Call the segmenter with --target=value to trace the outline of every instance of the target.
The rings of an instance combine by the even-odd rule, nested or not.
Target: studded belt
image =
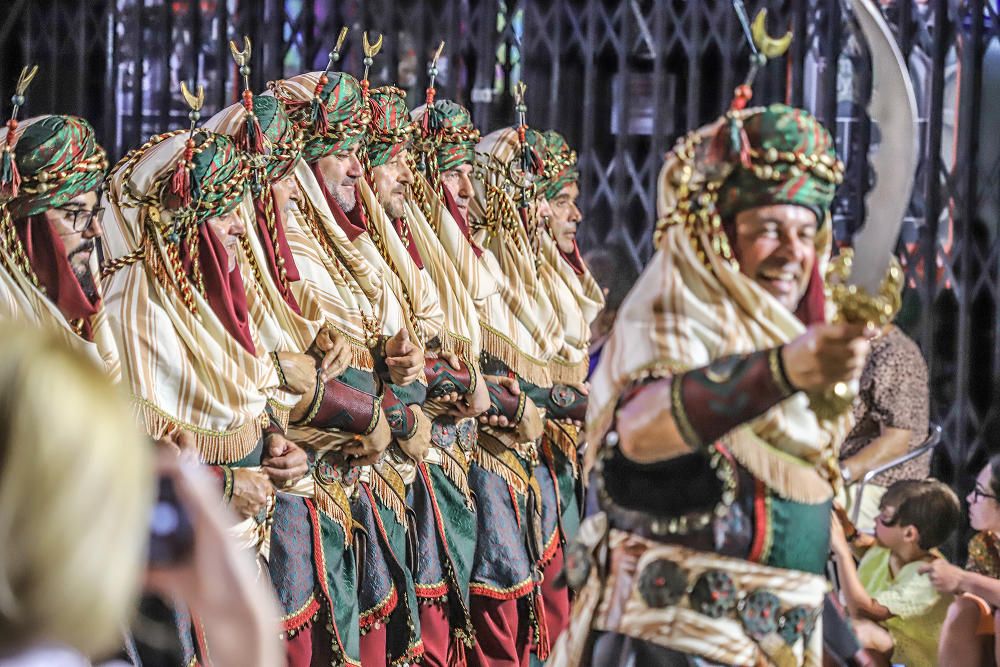
[[[584,566],[576,562],[577,557],[567,551],[567,577],[585,581],[588,587],[594,577],[602,578],[591,629],[615,632],[720,663],[736,665],[775,665],[782,667],[821,665],[822,637],[819,620],[828,584],[822,577],[798,571],[780,569],[655,541],[612,528],[607,534],[607,562],[602,568],[590,554],[584,556]]]

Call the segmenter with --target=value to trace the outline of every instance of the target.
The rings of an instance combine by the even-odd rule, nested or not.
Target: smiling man
[[[696,658],[718,664],[820,664],[823,635],[817,623],[825,593],[832,495],[839,481],[836,459],[849,417],[819,418],[810,399],[859,376],[869,347],[864,325],[825,324],[819,262],[830,250],[829,210],[843,171],[829,133],[810,113],[778,104],[769,107],[731,111],[724,119],[683,136],[659,175],[657,252],[626,299],[592,379],[587,433],[597,446],[594,481],[603,513],[581,525],[579,544],[568,558],[567,579],[579,592],[568,631],[556,648],[556,664],[687,664]]]
[[[12,141],[13,159],[20,173],[21,181],[13,196],[0,203],[0,219],[8,255],[0,270],[0,312],[6,317],[56,326],[73,346],[85,350],[116,379],[120,372],[117,351],[103,314],[96,264],[96,241],[103,235],[99,191],[107,164],[105,152],[96,142],[93,129],[87,121],[77,117],[52,115],[30,118],[18,124]],[[0,141],[7,141],[7,127],[0,129]]]

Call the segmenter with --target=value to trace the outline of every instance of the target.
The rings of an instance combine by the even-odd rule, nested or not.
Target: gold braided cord
[[[40,283],[29,262],[23,246],[14,226],[14,222],[6,203],[0,205],[0,248],[2,246],[4,262],[7,263],[13,260],[13,266],[29,279],[34,287],[45,293],[45,289]]]
[[[310,231],[336,269],[345,285],[349,287],[355,295],[359,295],[368,301],[373,313],[378,313],[377,305],[360,286],[348,269],[349,264],[341,253],[335,241],[330,238],[326,230],[319,222],[319,215],[311,201],[306,197],[297,205]],[[362,311],[361,316],[367,338],[366,345],[371,348],[376,345],[381,333],[381,323],[376,315],[370,317]]]
[[[284,265],[285,261],[280,252],[280,246],[278,234],[278,226],[273,193],[270,188],[265,188],[261,193],[260,199],[263,205],[265,222],[270,242],[274,252],[275,259],[275,263],[278,269],[278,277],[282,286],[288,289],[287,270]]]
[[[188,255],[191,260],[191,273],[195,283],[196,288],[203,297],[207,298],[207,293],[204,282],[203,273],[201,269],[200,256],[200,237],[196,232],[188,228],[186,231],[184,240],[187,244],[188,248]]]
[[[128,254],[118,258],[105,262],[101,267],[101,271],[100,275],[102,280],[107,278],[122,269],[144,259],[146,254],[146,247],[143,246]]]
[[[408,311],[408,318],[415,334],[420,330],[416,319],[412,296],[409,291],[402,276],[393,261],[383,238],[377,228],[376,223],[368,224],[369,235],[387,265],[399,279],[400,288],[402,292],[402,296]],[[370,181],[372,191],[375,196],[376,205],[380,206],[377,189],[373,177]],[[373,170],[366,156],[365,163],[366,173],[372,174]],[[404,229],[408,229],[408,224],[404,215],[401,219]],[[356,205],[363,205],[360,200]]]
[[[254,256],[248,236],[246,234],[239,236],[239,242],[245,256],[251,268],[254,277],[253,286],[262,302],[266,299],[263,290],[264,281],[265,279],[260,267]]]

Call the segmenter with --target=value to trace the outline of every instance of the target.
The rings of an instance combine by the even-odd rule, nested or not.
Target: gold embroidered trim
[[[445,475],[456,487],[461,492],[468,502],[471,502],[472,497],[471,490],[468,484],[468,470],[469,464],[461,450],[456,447],[451,451],[438,447],[441,454],[440,461],[430,465],[437,465]]]
[[[780,355],[782,347],[778,347],[770,350],[767,356],[769,369],[774,381],[781,391],[783,395],[790,396],[798,391],[788,381],[783,368]]]
[[[693,448],[699,449],[704,447],[700,437],[695,430],[691,423],[684,407],[681,393],[682,385],[682,374],[672,378],[670,390],[672,413],[679,432],[685,442]]]
[[[373,466],[369,484],[373,493],[396,517],[398,522],[406,529],[408,524],[406,518],[405,486],[399,474],[386,463],[377,468]]]
[[[343,529],[345,537],[345,545],[350,546],[353,541],[353,521],[351,513],[350,501],[343,487],[338,483],[327,483],[322,481],[313,473],[315,487],[314,496],[315,503],[319,511],[338,524]]]

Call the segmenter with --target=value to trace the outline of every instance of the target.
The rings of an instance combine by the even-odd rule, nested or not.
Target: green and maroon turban
[[[304,145],[303,130],[290,119],[282,104],[277,98],[267,95],[258,95],[253,98],[254,114],[259,122],[269,150],[266,156],[265,173],[267,181],[272,183],[280,181],[292,172],[298,159],[302,156]]]
[[[843,166],[837,158],[833,137],[811,113],[781,104],[774,104],[752,112],[741,120],[747,144],[737,136],[729,138],[728,159],[735,167],[721,185],[717,201],[718,210],[723,220],[729,220],[741,211],[761,206],[787,204],[802,206],[814,211],[820,224],[824,222],[831,207],[836,189],[843,179]],[[740,134],[739,126],[732,128],[727,134]]]
[[[226,215],[238,205],[245,193],[248,183],[249,167],[244,154],[229,136],[200,129],[194,132],[192,152],[189,158],[185,155],[180,159],[189,163],[186,167],[179,163],[174,171],[167,172],[159,192],[159,202],[162,209],[171,211],[175,220],[185,223],[199,225],[211,218]],[[176,183],[177,173],[184,169],[188,172],[188,183],[178,191]]]
[[[94,130],[87,121],[79,117],[64,115],[51,115],[21,122],[14,150],[14,159],[22,180],[17,195],[7,203],[11,216],[16,219],[38,214],[48,209],[60,207],[78,195],[98,189],[104,179],[107,162],[105,150],[96,142]]]
[[[545,198],[550,200],[556,197],[562,189],[579,180],[579,172],[577,168],[577,153],[572,150],[563,136],[554,130],[546,130],[542,135],[543,148],[544,176],[540,186],[541,193]]]
[[[436,170],[440,173],[456,168],[464,164],[472,164],[475,160],[475,148],[480,138],[480,133],[474,126],[470,112],[463,106],[450,100],[438,100],[429,108],[425,106],[415,110],[412,114],[418,129],[421,133],[422,150],[435,160]]]
[[[313,163],[325,156],[349,152],[357,146],[362,146],[366,136],[365,131],[369,121],[369,114],[359,82],[351,75],[340,72],[331,72],[326,75],[326,81],[320,85],[322,72],[311,72],[268,84],[276,98],[281,101],[291,121],[304,131],[304,145],[301,156],[308,162]],[[314,115],[312,111],[314,97],[318,94],[325,114]]]
[[[403,150],[410,147],[415,124],[410,120],[410,113],[405,100],[405,92],[398,88],[390,86],[384,86],[372,90],[369,99],[369,107],[371,114],[371,123],[369,127],[367,152],[370,166],[375,167],[383,165]]]

